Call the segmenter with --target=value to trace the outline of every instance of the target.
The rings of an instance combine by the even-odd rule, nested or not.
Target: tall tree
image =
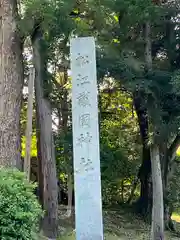
[[[39,140],[40,153],[41,161],[43,184],[43,206],[46,212],[43,223],[43,229],[46,236],[51,239],[56,239],[57,235],[58,211],[58,196],[57,183],[56,168],[54,148],[54,143],[52,133],[52,117],[51,108],[49,100],[45,98],[44,87],[44,83],[47,70],[47,65],[46,58],[43,54],[44,49],[43,46],[43,34],[40,27],[36,27],[34,32],[32,36],[33,52],[34,56],[34,64],[36,73],[35,82],[35,87],[36,105],[38,121],[38,129],[40,133]]]
[[[152,240],[163,240],[165,236],[164,235],[164,214],[163,195],[162,180],[161,167],[160,160],[159,145],[155,141],[153,138],[153,142],[150,147],[150,152],[152,171],[152,178],[153,196],[152,217]],[[145,59],[147,72],[150,74],[152,71],[152,60],[151,39],[151,24],[148,20],[145,24],[145,31],[144,29],[145,37]],[[154,133],[153,134],[156,138],[157,130],[155,125],[155,127],[153,126]]]
[[[31,168],[31,148],[32,134],[32,130],[33,112],[33,100],[34,82],[34,69],[32,68],[31,67],[29,75],[28,90],[28,99],[27,114],[27,118],[26,135],[26,149],[24,161],[24,171],[26,174],[28,180],[30,180]]]
[[[166,182],[167,174],[169,167],[169,159],[171,159],[171,150],[172,136],[177,134],[177,122],[176,118],[179,112],[177,105],[178,101],[177,93],[172,93],[172,86],[171,82],[172,70],[169,66],[172,64],[177,66],[177,56],[179,56],[176,37],[174,37],[175,27],[172,20],[172,16],[178,16],[173,4],[168,4],[156,5],[151,0],[147,1],[135,1],[133,7],[131,1],[123,1],[119,0],[105,5],[112,12],[111,16],[116,13],[114,17],[118,22],[120,26],[118,30],[116,23],[108,24],[111,28],[108,32],[112,32],[111,36],[105,31],[101,30],[100,45],[98,49],[100,57],[99,65],[100,73],[106,75],[114,77],[116,80],[120,79],[123,86],[133,93],[135,109],[136,109],[142,141],[142,162],[138,176],[141,183],[141,190],[140,197],[137,202],[138,211],[145,216],[151,212],[152,203],[151,172],[150,145],[148,144],[151,121],[149,124],[149,119],[153,119],[153,123],[159,133],[160,139],[160,156],[162,164],[163,178],[163,183]],[[143,45],[145,44],[143,36],[144,36],[143,26],[147,19],[148,12],[151,12],[151,41],[152,47],[151,49],[153,69],[149,74],[145,66]],[[101,39],[110,39],[108,48]],[[167,25],[171,26],[167,29]],[[171,34],[167,33],[171,30]],[[153,107],[156,103],[156,108]]]
[[[0,164],[6,166],[14,166],[20,169],[22,168],[20,148],[20,120],[21,100],[22,96],[23,76],[23,64],[22,49],[23,45],[18,26],[18,11],[17,4],[16,0],[2,0],[0,6],[0,50],[1,54],[0,59],[0,112]]]

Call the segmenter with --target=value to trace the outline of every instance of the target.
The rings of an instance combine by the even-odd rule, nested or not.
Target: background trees
[[[0,110],[1,127],[0,142],[1,142],[0,159],[1,165],[8,166],[15,166],[20,169],[22,169],[22,166],[20,156],[20,137],[19,133],[20,129],[20,115],[22,94],[23,80],[23,60],[22,56],[23,42],[19,31],[18,24],[19,14],[18,16],[17,1],[2,1],[1,6],[0,41],[1,48],[0,69],[1,82],[0,91],[0,103],[1,101]]]
[[[46,217],[50,223],[46,235],[50,237],[57,236],[57,217],[58,210],[57,197],[59,193],[59,203],[69,203],[70,214],[73,195],[72,138],[71,107],[71,81],[69,61],[69,39],[74,36],[85,36],[92,35],[96,38],[99,99],[99,117],[101,157],[101,168],[104,205],[132,204],[135,210],[144,217],[151,215],[152,204],[151,145],[158,146],[161,166],[164,203],[165,224],[167,228],[173,229],[171,218],[173,209],[178,207],[179,188],[175,179],[179,178],[177,150],[179,145],[179,118],[180,114],[179,77],[180,52],[179,43],[179,4],[175,1],[166,1],[162,3],[157,1],[129,0],[124,1],[120,0],[88,1],[23,0],[20,4],[3,0],[1,8],[1,63],[0,110],[1,120],[0,163],[4,166],[16,166],[22,169],[23,155],[20,159],[20,138],[25,139],[26,112],[27,98],[23,91],[23,87],[27,86],[27,77],[29,68],[33,64],[36,70],[35,87],[36,93],[33,116],[33,144],[38,146],[32,151],[31,178],[39,183],[37,192],[43,207],[48,211]],[[20,118],[21,109],[21,130],[19,126]]]

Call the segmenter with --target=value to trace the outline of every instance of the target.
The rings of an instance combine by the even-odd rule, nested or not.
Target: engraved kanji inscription
[[[93,167],[92,160],[89,158],[85,159],[87,158],[82,157],[81,160],[80,164],[84,170],[84,171],[88,172],[87,171],[95,169]]]
[[[80,164],[84,166],[88,166],[92,165],[92,161],[88,158],[86,160],[83,156],[81,159],[81,163]]]
[[[90,126],[90,114],[88,113],[86,114],[84,114],[80,115],[79,120],[79,126],[85,128],[83,127],[89,128]]]
[[[83,147],[84,142],[85,144],[89,144],[91,142],[92,138],[92,137],[88,131],[86,134],[80,134],[80,136],[77,140],[77,145],[80,145],[78,146]]]
[[[92,160],[90,158],[86,158],[82,157],[80,160],[80,164],[79,168],[75,170],[76,173],[80,173],[87,172],[95,170],[94,169]]]
[[[85,91],[85,92],[80,93],[78,97],[77,96],[78,105],[84,107],[90,106],[91,104],[90,105],[90,100],[89,95],[90,93]]]
[[[88,76],[83,76],[80,74],[78,74],[76,81],[77,79],[77,86],[82,86],[86,84],[89,84],[90,82],[88,78]]]
[[[89,62],[89,56],[87,55],[81,55],[79,52],[78,55],[76,58],[76,65],[79,67],[83,67],[85,65],[89,64],[90,60]]]

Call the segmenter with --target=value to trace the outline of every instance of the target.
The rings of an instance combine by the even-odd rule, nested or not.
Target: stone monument
[[[93,37],[72,38],[70,43],[71,61],[72,83],[72,109],[73,131],[73,146],[74,168],[75,196],[75,204],[76,238],[78,240],[103,240],[102,206],[101,191],[100,159],[99,140],[98,110],[97,91],[96,61],[95,52],[95,42]]]

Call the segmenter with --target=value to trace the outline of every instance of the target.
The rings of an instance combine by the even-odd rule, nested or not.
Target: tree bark
[[[73,190],[72,177],[70,172],[68,175],[67,183],[68,189],[68,203],[66,216],[69,217],[71,216],[72,210],[72,196]]]
[[[151,160],[152,176],[153,196],[152,217],[152,233],[151,231],[152,240],[164,240],[164,213],[163,192],[162,180],[161,169],[159,147],[156,142],[156,140],[154,137],[153,141],[154,141],[150,148],[150,156]],[[151,38],[151,26],[150,22],[147,21],[145,24],[145,60],[147,72],[150,73],[152,72],[152,59]],[[154,130],[154,135],[156,138],[156,126],[153,126]]]
[[[55,160],[54,145],[52,131],[52,122],[51,109],[50,102],[44,96],[43,82],[44,80],[44,72],[46,71],[46,67],[45,60],[42,56],[41,41],[43,41],[43,37],[42,33],[40,29],[36,29],[36,32],[34,32],[32,40],[33,46],[34,58],[34,62],[36,74],[35,81],[35,92],[37,108],[40,134],[40,148],[42,165],[43,181],[43,202],[44,208],[46,212],[43,222],[43,226],[44,234],[50,239],[56,239],[57,235],[58,221],[58,191],[57,186],[56,165]]]
[[[167,196],[168,196],[168,177],[170,169],[170,161],[171,163],[169,152],[167,146],[167,142],[164,140],[160,145],[159,149],[160,153],[160,159],[162,174],[163,193],[164,211],[164,223],[165,229],[169,230],[173,230],[174,232],[174,225],[171,219],[172,211],[172,205],[171,205]]]
[[[28,88],[28,100],[27,117],[26,135],[26,148],[24,162],[24,171],[26,174],[28,180],[30,181],[31,167],[31,147],[32,133],[32,129],[33,111],[33,100],[34,82],[34,69],[30,69],[29,77]]]
[[[150,152],[150,148],[147,143],[148,143],[148,117],[147,110],[145,106],[145,97],[143,93],[139,91],[136,91],[133,96],[135,109],[138,117],[139,126],[141,135],[143,149],[142,147],[142,162],[141,166],[139,170],[138,177],[140,179],[141,185],[140,196],[136,204],[136,209],[138,213],[145,217],[151,212],[152,201],[151,182],[151,178],[150,180],[151,174],[151,165]]]
[[[164,175],[163,176],[163,180],[164,184],[163,184],[164,202],[164,217],[165,227],[166,229],[171,231],[175,231],[175,227],[173,222],[171,218],[173,211],[173,206],[170,202],[167,196],[168,194],[168,185],[171,179],[173,174],[176,167],[175,158],[176,160],[176,152],[179,145],[180,140],[180,136],[178,135],[177,135],[170,146],[167,150],[167,154],[165,158],[165,162],[163,171]]]
[[[152,240],[164,240],[164,215],[163,192],[162,181],[161,170],[160,161],[159,148],[157,145],[153,145],[151,148],[151,160],[152,172],[153,192],[153,200],[152,219]]]
[[[18,15],[17,2],[10,0],[2,0],[0,6],[0,69],[0,132],[0,165],[7,166],[12,166],[21,169],[22,165],[21,158],[20,131],[20,116],[22,95],[23,79],[23,70],[22,43],[18,29],[17,23]]]
[[[44,193],[43,195],[44,189],[44,180],[42,164],[42,159],[40,139],[40,118],[38,114],[37,103],[36,105],[36,130],[37,146],[37,151],[38,167],[38,184],[39,196],[39,200],[43,208],[44,208],[44,204],[43,202],[44,196],[43,198]]]

